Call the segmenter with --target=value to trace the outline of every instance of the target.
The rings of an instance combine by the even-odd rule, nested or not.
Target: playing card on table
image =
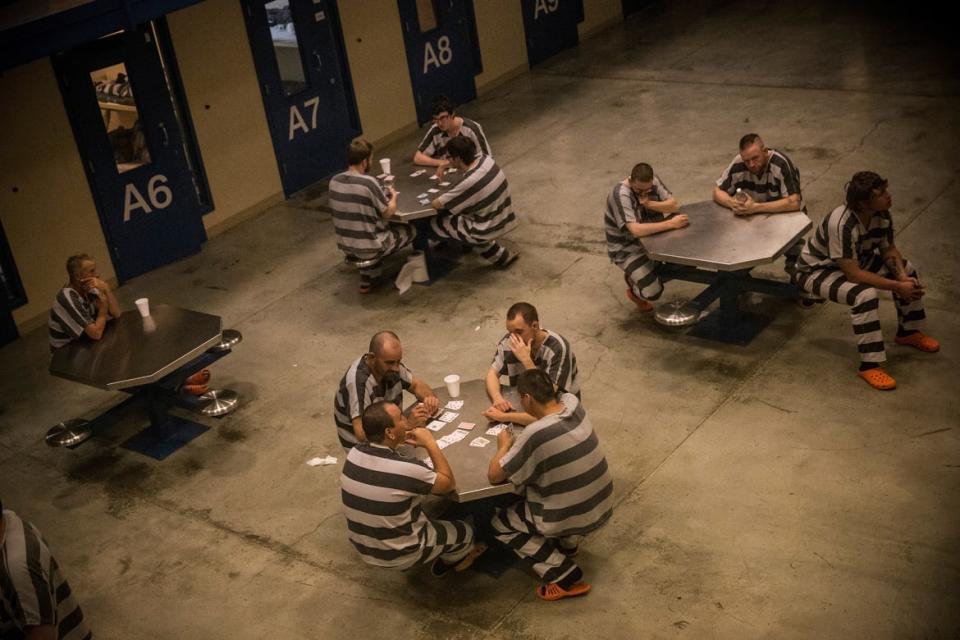
[[[439,431],[448,424],[438,420],[434,420],[427,424],[426,428],[432,431]]]
[[[482,447],[489,444],[489,440],[481,436],[474,439],[470,442],[470,446],[475,447]]]
[[[431,194],[440,192],[439,191],[439,190],[435,188],[430,188],[432,189],[428,189],[428,193],[432,193]]]
[[[451,444],[449,440],[441,439],[437,441],[438,448],[442,450]]]
[[[420,169],[410,174],[410,177],[417,177],[425,173],[425,169]]]
[[[437,176],[434,174],[429,177],[430,180],[438,180],[438,176]]]
[[[430,201],[427,199],[423,199],[419,200],[419,202],[420,204],[425,206],[430,204]]]
[[[438,419],[444,422],[449,422],[458,417],[459,413],[458,413],[448,411],[443,413]]]
[[[462,408],[464,401],[462,400],[451,400],[446,404],[445,408],[456,411]]]
[[[458,425],[457,429],[462,430],[470,430],[474,428],[476,426],[475,423],[469,422],[462,422]]]
[[[425,193],[418,194],[418,196],[417,197],[421,199],[428,198],[428,193],[424,192]]]
[[[444,187],[449,186],[452,184],[448,181],[438,182],[439,185]]]
[[[457,429],[447,436],[452,442],[457,442],[461,440],[467,436],[469,432],[461,429]]]

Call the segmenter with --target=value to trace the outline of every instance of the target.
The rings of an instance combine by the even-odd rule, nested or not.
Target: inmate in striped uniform
[[[434,158],[445,155],[445,148],[451,137],[445,132],[441,130],[437,124],[433,124],[428,130],[417,150],[426,155]],[[462,118],[462,124],[458,134],[473,141],[478,153],[485,155],[492,156],[491,149],[480,125],[476,122],[466,118]]]
[[[422,497],[430,494],[436,479],[436,473],[419,460],[403,457],[387,446],[362,442],[349,451],[341,476],[341,497],[350,540],[365,562],[377,566],[404,569],[439,558],[447,564],[456,564],[469,553],[474,537],[474,528],[462,521],[431,521],[422,511]]]
[[[12,510],[2,510],[5,533],[0,555],[0,638],[22,638],[26,626],[53,625],[57,630],[59,640],[84,640],[92,637],[80,608],[47,545],[40,533],[31,523],[22,521]]]
[[[86,326],[96,321],[99,308],[99,299],[95,288],[85,295],[70,287],[65,287],[56,296],[49,315],[48,324],[50,349],[54,350],[64,346],[83,335]]]
[[[882,252],[892,245],[894,234],[892,218],[889,211],[875,213],[865,229],[856,214],[845,206],[838,206],[824,219],[807,242],[797,264],[799,286],[809,293],[850,306],[853,329],[857,339],[861,363],[883,363],[886,358],[878,311],[879,299],[877,289],[867,284],[856,284],[847,279],[837,264],[836,259],[855,259],[861,268],[887,278],[893,277],[882,258]],[[903,300],[894,295],[899,327],[907,331],[917,330],[926,316],[922,300]],[[907,275],[917,278],[917,272],[911,263],[904,259]]]
[[[664,219],[662,214],[645,208],[629,185],[621,180],[607,197],[604,220],[608,256],[612,262],[623,270],[635,294],[646,300],[656,300],[662,295],[663,287],[658,272],[659,263],[649,259],[639,239],[629,231],[627,223],[645,223],[658,222]],[[651,190],[650,199],[658,202],[670,199],[672,194],[655,174]]]
[[[333,221],[339,249],[349,256],[360,259],[382,258],[399,250],[411,243],[415,234],[413,228],[407,224],[390,223],[382,217],[389,204],[389,200],[375,177],[347,170],[334,176],[329,183],[329,203],[333,213]],[[375,265],[361,270],[362,280],[367,281],[380,277],[381,266],[378,260]]]
[[[558,333],[544,329],[548,335],[536,353],[531,355],[534,363],[538,368],[546,373],[559,392],[573,394],[580,399],[580,391],[577,376],[577,361],[569,342]],[[526,369],[514,354],[510,346],[510,334],[508,333],[499,341],[491,367],[501,376],[508,376],[510,387],[516,387],[519,375]]]
[[[570,393],[560,396],[565,409],[559,413],[548,415],[524,428],[509,450],[500,460],[501,467],[511,483],[524,490],[525,499],[506,508],[498,509],[492,520],[496,538],[511,548],[521,557],[530,557],[534,563],[533,568],[545,582],[559,582],[578,566],[559,549],[576,546],[579,537],[602,526],[612,514],[612,481],[597,437],[578,399]]]
[[[438,238],[450,238],[477,248],[484,259],[496,265],[504,265],[509,257],[508,251],[494,240],[516,228],[517,221],[513,210],[509,187],[505,175],[490,156],[480,154],[474,167],[466,171],[460,183],[438,197],[445,210],[431,220],[431,229]]]
[[[769,149],[771,156],[760,176],[756,176],[749,170],[738,153],[717,181],[717,186],[729,195],[734,197],[738,188],[748,195],[756,202],[768,202],[782,199],[794,194],[800,195],[800,210],[806,212],[800,184],[800,172],[788,157],[783,153],[774,149]],[[785,252],[785,271],[792,276],[795,272],[797,259],[804,246],[804,242],[801,238]]]
[[[409,390],[414,378],[412,373],[401,363],[399,369],[399,375],[392,384],[385,385],[383,380],[378,384],[367,364],[366,355],[363,355],[352,363],[341,380],[335,399],[334,416],[338,437],[342,446],[347,450],[358,443],[352,425],[352,420],[362,415],[366,407],[381,400],[392,402],[402,409],[402,390]]]

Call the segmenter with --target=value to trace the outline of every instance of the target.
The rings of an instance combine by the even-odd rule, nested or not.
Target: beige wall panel
[[[167,19],[200,150],[210,187],[215,210],[203,217],[206,227],[222,227],[225,220],[260,204],[275,200],[282,188],[240,3],[236,0],[208,0],[170,14]]]
[[[342,0],[338,3],[346,48],[364,136],[371,141],[382,139],[401,129],[410,127],[415,123],[416,117],[397,0]]]
[[[103,233],[52,67],[47,58],[6,71],[0,77],[0,147],[0,217],[28,298],[28,304],[12,312],[15,322],[24,330],[36,325],[35,321],[46,313],[57,291],[66,281],[64,263],[69,255],[80,252],[92,254],[98,259],[101,275],[108,279],[115,278]]]
[[[477,26],[484,72],[476,77],[476,85],[480,92],[527,69],[528,63],[521,6],[520,0],[483,0],[474,3]]]
[[[581,37],[586,37],[618,21],[622,20],[623,16],[622,11],[622,0],[584,0],[584,20],[579,26],[579,33]]]

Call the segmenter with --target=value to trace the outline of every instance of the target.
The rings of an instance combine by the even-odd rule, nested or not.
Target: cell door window
[[[300,46],[289,0],[273,0],[265,4],[266,15],[280,77],[281,85],[285,95],[290,96],[303,91],[307,86],[307,80]]]
[[[109,66],[90,72],[90,78],[93,83],[105,130],[118,172],[122,173],[151,163],[150,154],[125,62]]]
[[[435,0],[417,0],[416,7],[421,35],[435,29],[439,26],[436,7]]]

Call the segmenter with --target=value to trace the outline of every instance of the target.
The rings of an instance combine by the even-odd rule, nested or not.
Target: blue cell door
[[[459,106],[476,98],[475,75],[482,72],[473,5],[470,0],[398,0],[398,4],[414,98],[418,123],[423,124],[431,119],[430,106],[435,95],[444,94]]]
[[[170,50],[160,47],[166,40],[166,31],[153,22],[94,41],[53,58],[61,90],[118,278],[122,282],[157,267],[198,252],[206,237],[201,214],[211,208],[198,155],[190,144],[188,115],[175,87],[177,72]]]
[[[338,15],[336,3],[330,0],[243,0],[244,16],[284,192],[289,195],[325,177],[346,167],[346,150],[350,140],[361,132]]]
[[[531,66],[539,63],[562,50],[576,46],[578,42],[578,32],[577,25],[584,20],[583,0],[521,0],[528,59]]]

